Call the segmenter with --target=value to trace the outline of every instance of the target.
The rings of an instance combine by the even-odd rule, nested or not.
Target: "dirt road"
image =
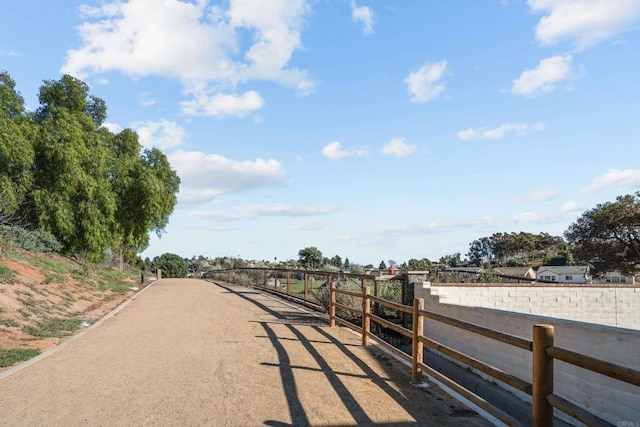
[[[163,279],[147,289],[115,316],[70,342],[49,356],[0,380],[0,426],[149,425],[194,426],[290,426],[385,425],[481,426],[489,423],[445,396],[433,385],[424,390],[410,385],[410,369],[374,347],[361,348],[358,337],[340,328],[329,328],[324,321],[250,289],[232,286],[224,287],[194,279]]]

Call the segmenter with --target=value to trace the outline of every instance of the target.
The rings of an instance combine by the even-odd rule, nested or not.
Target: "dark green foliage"
[[[107,116],[107,106],[103,100],[90,94],[86,83],[65,74],[60,80],[46,80],[39,91],[40,106],[34,114],[25,112],[23,99],[15,89],[15,83],[6,72],[0,72],[0,224],[22,225],[29,229],[45,230],[55,236],[65,254],[75,254],[94,260],[101,259],[105,252],[117,253],[129,261],[135,260],[135,254],[145,249],[149,242],[148,232],[152,230],[159,234],[164,230],[176,203],[180,180],[163,153],[156,149],[142,151],[136,133],[129,129],[116,134],[101,126]],[[44,242],[45,247],[55,247],[46,234],[35,239]]]
[[[0,234],[10,241],[13,246],[19,248],[32,252],[58,252],[62,249],[62,245],[57,240],[51,233],[43,230],[29,230],[16,226],[12,226],[0,225]]]
[[[11,366],[19,362],[30,359],[40,354],[40,351],[37,349],[0,349],[0,368]]]
[[[527,263],[534,263],[541,264],[551,258],[563,256],[567,257],[568,246],[561,236],[553,236],[546,233],[533,234],[525,232],[513,233],[495,233],[489,237],[483,237],[471,242],[468,256],[471,263],[477,266],[487,266],[493,263],[500,265]]]
[[[165,253],[159,257],[156,257],[153,262],[155,267],[162,270],[162,277],[171,278],[182,278],[187,277],[188,271],[188,264],[186,260],[178,255],[169,253]]]
[[[322,264],[324,259],[321,251],[315,247],[307,247],[300,250],[298,254],[300,263],[304,268],[311,269],[320,267]]]
[[[565,233],[568,242],[573,245],[573,255],[577,261],[593,264],[596,269],[596,274],[617,270],[626,274],[635,272],[640,262],[640,191],[632,195],[618,196],[615,202],[600,203],[594,208],[583,213],[569,228]]]

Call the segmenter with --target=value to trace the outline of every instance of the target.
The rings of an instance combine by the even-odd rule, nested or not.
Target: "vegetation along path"
[[[340,328],[329,328],[324,320],[251,289],[229,285],[222,286],[196,279],[163,279],[147,289],[115,315],[78,338],[67,342],[60,350],[0,380],[0,394],[3,398],[0,425],[223,425],[228,426],[389,425],[480,426],[489,423],[445,395],[434,385],[421,389],[410,385],[410,369],[375,347],[361,347],[357,336]]]

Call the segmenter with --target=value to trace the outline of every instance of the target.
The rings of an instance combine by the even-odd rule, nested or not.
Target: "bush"
[[[187,261],[178,255],[169,253],[166,253],[154,259],[154,263],[155,267],[161,269],[163,278],[186,278],[189,270]]]
[[[336,303],[361,311],[362,309],[362,298],[348,295],[336,294]],[[327,310],[329,309],[330,301],[330,292],[326,282],[313,292],[315,300]],[[336,288],[342,290],[361,293],[362,291],[361,284],[352,280],[347,279],[338,281]],[[338,311],[336,313],[339,317],[350,320],[355,319],[358,317],[355,313]]]
[[[16,226],[2,225],[0,228],[0,235],[14,246],[31,252],[58,252],[62,249],[62,245],[57,240],[50,232],[43,230],[28,230],[22,227]]]

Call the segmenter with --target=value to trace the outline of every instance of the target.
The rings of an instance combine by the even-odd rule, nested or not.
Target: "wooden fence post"
[[[370,330],[370,321],[371,301],[369,297],[370,291],[366,286],[362,288],[363,297],[362,306],[362,345],[366,347],[369,343],[369,336],[368,334]]]
[[[330,298],[329,307],[329,326],[331,327],[335,327],[335,322],[336,324],[335,318],[336,308],[335,303],[336,305],[336,299],[335,284],[329,279]]]
[[[414,298],[413,302],[412,325],[412,380],[414,383],[418,383],[422,382],[422,370],[417,363],[423,363],[423,343],[419,339],[424,333],[424,322],[423,317],[419,312],[424,309],[424,299],[418,298]]]
[[[306,271],[304,274],[304,300],[308,300],[308,274]]]
[[[286,273],[287,283],[287,294],[290,295],[291,293],[290,276],[290,272],[288,269]]]
[[[534,325],[533,330],[533,350],[532,357],[533,361],[532,382],[532,418],[534,427],[541,427],[553,425],[553,407],[547,402],[547,396],[553,393],[554,371],[554,362],[552,357],[548,356],[547,349],[554,345],[554,327],[549,325]]]
[[[160,280],[162,277],[162,270],[158,268],[157,271],[157,280]]]

